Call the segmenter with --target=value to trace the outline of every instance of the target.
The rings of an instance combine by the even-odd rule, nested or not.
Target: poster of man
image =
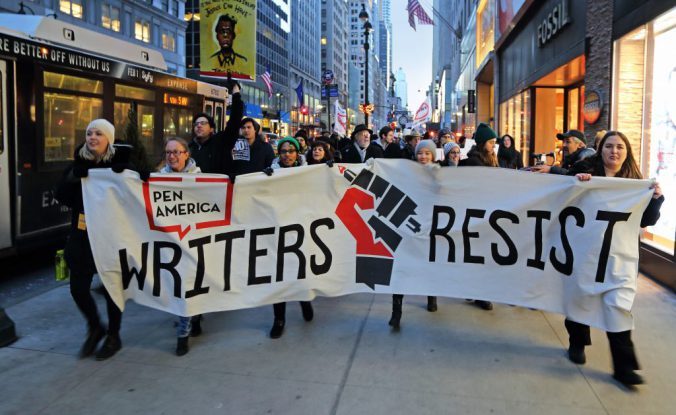
[[[234,79],[255,80],[256,42],[256,2],[252,0],[200,0],[200,72],[202,76],[217,77],[227,77],[229,72]]]

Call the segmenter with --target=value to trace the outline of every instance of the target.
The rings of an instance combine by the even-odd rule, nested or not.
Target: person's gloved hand
[[[272,176],[274,169],[273,171],[272,167],[267,167],[262,171],[268,176]]]
[[[76,178],[83,178],[88,176],[88,170],[96,164],[91,161],[76,158],[73,166],[72,173]]]
[[[149,178],[151,173],[149,170],[142,169],[138,171],[140,178],[142,181],[147,182]]]
[[[334,166],[334,161],[332,160],[327,160],[326,163],[326,165],[330,168]]]
[[[116,173],[121,173],[126,169],[128,168],[127,164],[125,163],[116,163],[111,166],[111,169]]]

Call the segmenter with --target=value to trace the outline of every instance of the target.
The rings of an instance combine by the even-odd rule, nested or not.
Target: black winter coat
[[[415,149],[407,143],[404,148],[400,151],[400,158],[404,159],[413,160],[415,161]]]
[[[383,149],[378,145],[374,145],[372,142],[366,149],[365,159],[362,161],[359,153],[356,147],[352,144],[346,147],[341,150],[341,163],[362,163],[371,158],[383,158]]]
[[[232,103],[230,107],[230,115],[228,121],[224,130],[215,134],[202,144],[198,143],[194,138],[189,144],[192,157],[203,173],[231,174],[232,166],[232,160],[231,151],[235,141],[239,136],[239,130],[244,110],[244,105],[240,93],[232,94]]]
[[[130,169],[134,170],[134,166],[130,162],[131,146],[115,146],[116,151],[112,161],[96,163],[80,158],[78,154],[82,144],[75,151],[75,158],[73,162],[65,171],[56,191],[56,198],[59,203],[71,208],[71,222],[69,235],[64,252],[66,262],[73,273],[82,274],[92,274],[97,272],[90,245],[87,230],[78,228],[80,214],[84,218],[81,178],[76,176],[81,176],[91,169],[110,168],[117,170]]]
[[[477,166],[492,167],[490,166],[486,166],[483,162],[479,156],[479,152],[477,150],[475,146],[467,153],[467,158],[459,161],[459,166]]]
[[[524,167],[523,165],[522,156],[520,152],[514,149],[505,149],[501,146],[498,152],[498,163],[500,168],[520,169]]]

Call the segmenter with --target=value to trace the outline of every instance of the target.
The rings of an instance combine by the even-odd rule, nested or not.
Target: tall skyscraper
[[[334,99],[339,100],[344,108],[347,107],[348,81],[348,36],[347,25],[348,21],[347,4],[347,0],[323,0],[321,4],[322,9],[321,12],[321,71],[330,70],[334,72],[334,84],[338,85],[339,97]]]
[[[291,30],[290,53],[289,57],[290,67],[289,88],[296,88],[302,79],[306,105],[308,110],[308,114],[303,114],[298,111],[292,111],[292,122],[302,125],[314,125],[316,116],[319,112],[321,93],[320,85],[321,69],[321,7],[320,0],[291,1]],[[292,108],[298,105],[298,101],[294,98]]]
[[[395,87],[395,95],[401,99],[401,106],[406,109],[408,109],[407,87],[406,74],[400,66],[395,75],[396,80]]]
[[[393,71],[392,63],[393,65],[393,43],[392,41],[393,37],[391,17],[391,0],[380,0],[379,4],[379,50],[378,52],[382,77],[388,90],[390,86],[390,75]]]

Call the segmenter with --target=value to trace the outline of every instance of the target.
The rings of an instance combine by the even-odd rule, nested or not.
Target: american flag
[[[421,5],[418,0],[409,0],[408,3],[407,8],[409,15],[409,24],[415,31],[416,29],[415,17],[417,17],[420,24],[424,24],[433,25],[433,21],[425,11]]]
[[[272,97],[273,93],[273,89],[271,76],[269,66],[268,68],[267,66],[265,71],[261,76],[261,78],[266,85],[267,89],[268,89],[269,97]]]

